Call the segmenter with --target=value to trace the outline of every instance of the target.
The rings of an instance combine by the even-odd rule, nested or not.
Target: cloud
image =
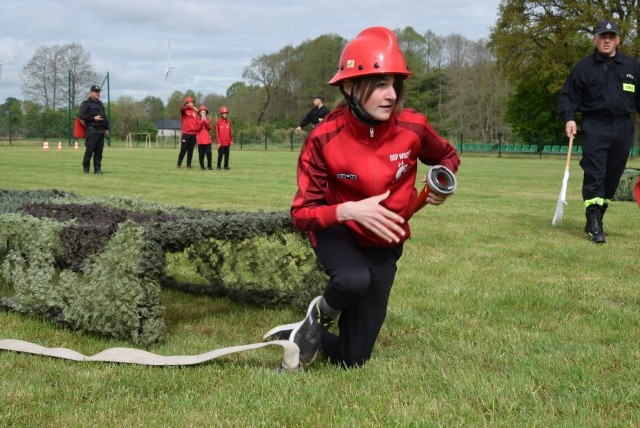
[[[112,100],[124,94],[139,100],[151,94],[166,101],[172,92],[191,89],[204,94],[213,93],[224,94],[230,85],[242,79],[242,70],[257,56],[273,53],[288,45],[296,46],[325,34],[337,34],[349,40],[367,26],[382,25],[394,29],[409,26],[422,35],[430,30],[441,36],[457,33],[473,40],[487,37],[497,18],[499,0],[392,2],[380,0],[325,0],[317,2],[245,0],[226,1],[212,0],[113,0],[97,4],[78,2],[74,0],[32,0],[28,3],[4,1],[0,24],[0,62],[19,54],[19,59],[3,66],[0,84],[0,103],[10,96],[23,100],[21,71],[39,47],[78,43],[91,55],[92,63],[101,77],[109,73]],[[168,79],[164,82],[169,43],[172,69]]]

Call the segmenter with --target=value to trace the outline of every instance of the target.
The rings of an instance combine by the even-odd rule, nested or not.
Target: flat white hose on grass
[[[12,351],[52,357],[83,362],[106,362],[158,366],[176,366],[197,365],[225,355],[276,345],[284,348],[284,354],[281,367],[286,370],[295,371],[299,365],[299,348],[295,343],[285,340],[280,340],[223,348],[197,355],[162,356],[144,350],[129,348],[110,348],[92,356],[87,356],[66,348],[49,348],[25,341],[13,339],[1,339],[0,344],[0,350]]]

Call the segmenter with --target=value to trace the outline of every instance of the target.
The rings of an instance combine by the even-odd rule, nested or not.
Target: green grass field
[[[267,348],[229,356],[198,366],[164,368],[98,363],[81,363],[0,351],[0,426],[84,427],[89,426],[347,426],[638,426],[640,422],[640,316],[638,248],[640,210],[635,202],[612,202],[605,218],[606,245],[593,245],[583,236],[584,214],[580,194],[582,174],[576,159],[572,162],[567,205],[561,226],[550,226],[564,172],[564,158],[505,158],[464,156],[458,176],[459,190],[443,207],[426,207],[412,219],[413,238],[406,243],[390,302],[388,316],[370,363],[358,370],[338,370],[321,358],[304,373],[278,375],[274,370],[282,357],[280,349]],[[154,202],[209,209],[288,210],[294,192],[297,153],[231,150],[231,171],[206,171],[175,169],[177,149],[105,148],[102,176],[82,174],[82,150],[43,151],[40,147],[0,146],[0,188],[61,189],[84,195],[127,195]],[[247,306],[225,300],[167,290],[163,292],[168,332],[166,341],[148,350],[163,355],[196,355],[216,348],[258,342],[264,332],[276,324],[298,320],[303,315],[295,311]],[[46,321],[0,312],[0,338],[22,339],[51,347],[68,347],[88,356],[114,346],[131,347],[128,343],[56,328]],[[631,160],[629,166],[640,167],[638,158]]]

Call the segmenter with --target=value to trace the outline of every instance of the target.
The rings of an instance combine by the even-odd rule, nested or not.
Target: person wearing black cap
[[[94,85],[90,87],[90,96],[80,104],[79,119],[84,123],[86,132],[85,145],[86,149],[83,159],[83,169],[85,174],[89,174],[91,158],[93,157],[94,169],[94,174],[102,174],[101,166],[104,143],[104,138],[109,136],[109,122],[105,112],[105,108],[100,99],[101,90],[100,86]]]
[[[627,161],[632,143],[634,128],[631,112],[640,112],[640,62],[616,50],[620,40],[618,24],[608,19],[599,23],[595,28],[592,40],[595,46],[594,52],[576,63],[565,82],[559,97],[558,113],[565,125],[566,136],[571,137],[577,135],[576,112],[582,112],[581,131],[583,154],[580,163],[584,173],[582,191],[587,221],[584,229],[592,243],[604,243],[603,217],[607,209],[609,200],[614,196]]]
[[[308,112],[304,119],[300,122],[299,126],[295,129],[295,133],[299,134],[303,128],[309,124],[312,124],[312,128],[316,126],[330,111],[323,103],[323,97],[319,95],[315,95],[313,98],[314,107]]]

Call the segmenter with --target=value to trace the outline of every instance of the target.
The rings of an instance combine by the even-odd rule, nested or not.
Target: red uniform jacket
[[[199,129],[199,125],[197,119],[197,111],[189,106],[185,105],[181,107],[182,129],[182,134],[197,134]]]
[[[380,204],[409,220],[413,213],[412,206],[417,194],[415,186],[419,162],[429,165],[442,165],[456,173],[460,162],[456,149],[435,132],[428,123],[425,116],[407,108],[398,116],[392,115],[390,119],[372,127],[359,122],[345,107],[329,114],[312,132],[307,139],[299,156],[297,173],[298,189],[292,204],[291,213],[294,226],[300,230],[311,232],[338,224],[336,213],[338,204],[349,201],[357,201],[390,191],[390,196]],[[371,247],[386,247],[396,245],[385,241],[353,221],[346,223],[360,244]],[[405,230],[404,241],[410,237],[408,221],[403,226]]]
[[[233,143],[233,139],[231,125],[229,119],[225,119],[220,116],[217,120],[215,129],[216,133],[216,139],[218,144],[222,146],[229,146]]]
[[[199,129],[196,136],[196,140],[198,145],[211,145],[212,141],[210,133],[211,127],[211,121],[208,117],[204,120],[198,118]]]

